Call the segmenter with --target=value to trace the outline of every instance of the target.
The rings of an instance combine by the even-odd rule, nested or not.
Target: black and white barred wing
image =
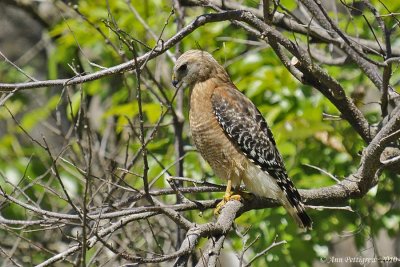
[[[281,156],[276,147],[276,144],[272,134],[265,120],[254,104],[243,95],[240,91],[234,89],[227,91],[216,90],[212,97],[212,104],[214,113],[219,123],[232,142],[233,141],[248,158],[261,169],[276,179],[286,175],[286,170]]]

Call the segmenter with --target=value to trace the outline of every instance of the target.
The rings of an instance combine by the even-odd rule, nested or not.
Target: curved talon
[[[221,202],[219,202],[214,210],[214,215],[216,215],[220,214],[220,211],[222,208],[226,203],[223,199]]]
[[[242,196],[238,194],[234,195],[225,195],[222,200],[222,201],[218,203],[214,211],[215,216],[216,215],[220,214],[220,211],[223,207],[228,201],[233,200],[242,201]]]
[[[217,215],[221,212],[220,211],[223,207],[228,201],[233,200],[241,201],[243,198],[241,195],[237,194],[233,194],[233,192],[231,190],[232,185],[231,184],[231,180],[228,180],[228,181],[225,194],[221,202],[217,204],[217,205],[214,211],[214,214]]]

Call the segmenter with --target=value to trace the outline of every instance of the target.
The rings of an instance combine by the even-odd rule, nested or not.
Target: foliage
[[[152,190],[170,188],[165,176],[180,176],[175,168],[176,158],[174,116],[169,105],[171,100],[173,110],[179,111],[170,78],[173,61],[165,53],[147,63],[139,80],[134,70],[73,86],[43,88],[16,92],[0,109],[2,130],[0,137],[0,185],[2,191],[30,205],[67,214],[76,214],[63,190],[81,210],[86,204],[89,211],[98,211],[131,197],[135,190],[143,190],[144,163],[148,162],[148,181]],[[226,67],[237,87],[255,103],[269,123],[289,173],[298,188],[316,188],[336,184],[333,179],[312,166],[325,170],[340,180],[355,172],[360,163],[360,152],[367,145],[346,120],[328,120],[324,114],[341,116],[335,106],[317,90],[296,80],[284,66],[271,48],[263,42],[254,39],[249,33],[227,21],[209,24],[197,29],[180,43],[181,51],[199,47],[210,52]],[[238,254],[253,240],[261,236],[244,255],[246,262],[276,240],[287,240],[286,245],[276,247],[254,262],[253,266],[308,266],[330,255],[329,250],[334,243],[348,235],[353,237],[358,250],[362,251],[370,239],[376,239],[381,230],[398,237],[400,216],[399,203],[400,181],[394,173],[385,171],[380,178],[378,186],[364,197],[348,202],[354,212],[343,210],[309,210],[314,222],[314,230],[301,234],[282,207],[247,211],[236,219],[235,231],[230,232],[224,248]],[[119,64],[151,50],[158,42],[124,1],[80,1],[74,6],[70,6],[62,19],[48,29],[53,45],[47,56],[47,75],[49,79],[68,78],[93,72]],[[0,228],[1,246],[8,249],[16,242],[27,242],[29,248],[18,247],[17,262],[37,264],[47,259],[68,244],[78,242],[82,230],[78,221],[76,225],[60,225],[59,231],[46,231],[45,225],[17,228],[6,226]],[[122,230],[109,240],[115,247],[139,256],[145,256],[152,251],[162,254],[170,254],[179,245],[174,234],[176,230],[166,219],[160,220],[156,217],[139,222],[132,222],[129,234]],[[177,14],[173,12],[169,1],[151,0],[131,3],[157,38],[163,32],[161,39],[165,40],[175,34]],[[367,95],[377,96],[376,88],[355,64],[327,65],[320,65],[343,86],[348,96],[360,90]],[[351,16],[345,11],[332,13],[346,33],[370,40],[385,38],[372,13],[365,9],[364,16]],[[193,149],[187,124],[185,121],[182,139],[186,153],[183,159],[183,176],[222,185],[224,180],[214,177],[211,169]],[[1,198],[1,217],[17,220],[37,220],[43,217],[14,203],[10,203]],[[372,125],[381,120],[380,105],[363,98],[359,106]],[[182,212],[188,220],[199,224],[215,220],[211,209],[202,211],[194,210]],[[0,62],[1,82],[25,82],[26,76]],[[382,15],[400,10],[400,3],[392,1],[384,5],[378,1],[371,1]],[[221,198],[222,192],[186,194],[191,201]],[[98,246],[86,253],[87,264],[104,261]],[[186,7],[185,23],[189,23],[197,16],[204,13],[206,9]],[[280,12],[294,11],[299,7],[292,1],[281,1]],[[285,36],[293,41],[300,40],[307,42],[308,36],[284,31]],[[399,92],[399,73],[395,64],[391,82]],[[334,55],[331,45],[321,43],[314,46],[330,55]],[[189,93],[185,90],[182,113],[187,119]],[[175,204],[175,195],[168,195],[157,198],[165,204]],[[384,22],[397,28],[398,21],[391,16],[385,16]],[[142,133],[146,141],[147,159],[143,159],[141,137]],[[156,242],[148,243],[148,229],[154,232]],[[248,6],[257,7],[256,1],[246,1]],[[141,106],[139,110],[138,89],[141,93]],[[26,73],[32,71],[29,66],[23,66]],[[192,182],[184,182],[184,186],[193,186]],[[134,205],[140,207],[142,199]]]

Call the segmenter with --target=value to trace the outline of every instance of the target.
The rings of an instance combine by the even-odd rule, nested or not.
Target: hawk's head
[[[184,86],[185,87],[193,87],[195,83],[204,81],[222,72],[227,76],[227,75],[223,67],[219,65],[217,61],[207,52],[199,50],[189,50],[180,56],[177,60],[173,69],[172,84],[176,87]]]

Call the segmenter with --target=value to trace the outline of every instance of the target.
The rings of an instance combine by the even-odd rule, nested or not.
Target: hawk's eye
[[[185,72],[183,71],[187,70],[187,64],[182,64],[178,69],[179,72]]]

